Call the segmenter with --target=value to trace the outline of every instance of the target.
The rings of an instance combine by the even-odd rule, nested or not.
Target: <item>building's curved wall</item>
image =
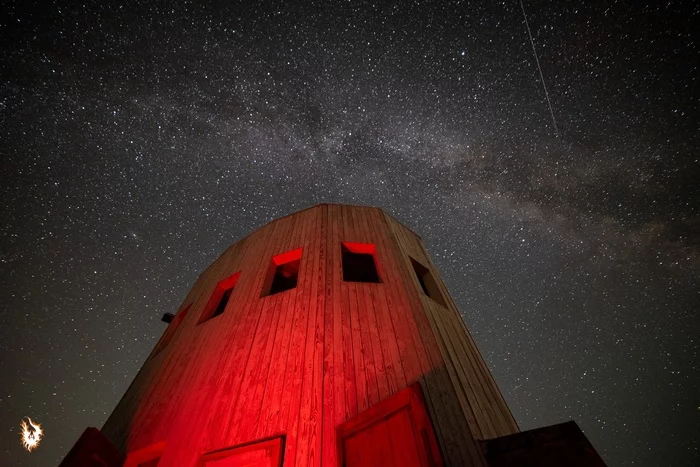
[[[286,435],[285,465],[336,465],[336,426],[416,381],[420,381],[446,465],[483,465],[483,459],[474,438],[489,438],[517,432],[516,425],[419,238],[377,208],[320,205],[270,223],[229,248],[200,276],[178,312],[188,311],[174,334],[166,333],[101,431],[126,453],[165,441],[166,445],[160,465],[193,466],[202,453],[278,434]],[[375,244],[381,283],[342,282],[341,241]],[[297,288],[261,298],[273,256],[298,248],[303,248]],[[200,318],[218,282],[240,271],[240,275],[224,313],[199,324]],[[445,308],[423,294],[411,266],[409,256],[431,268],[447,303]]]

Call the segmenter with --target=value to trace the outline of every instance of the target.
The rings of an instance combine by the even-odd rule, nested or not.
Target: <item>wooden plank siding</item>
[[[418,237],[378,208],[323,204],[273,221],[228,248],[200,275],[177,312],[191,308],[164,349],[150,355],[101,431],[125,454],[166,442],[160,466],[195,466],[205,453],[284,435],[284,466],[337,466],[337,430],[340,425],[414,383],[420,382],[445,465],[486,465],[476,440],[506,435],[519,431],[511,414],[444,285]],[[373,244],[379,282],[343,282],[341,242]],[[298,248],[302,249],[296,288],[267,296],[262,288],[269,284],[273,257]],[[200,323],[201,315],[219,281],[241,271],[224,313]],[[447,303],[445,308],[423,294],[409,259],[413,258],[430,269]]]
[[[515,433],[519,431],[516,423],[454,303],[429,256],[419,238],[408,229],[389,216],[384,215],[404,254],[405,262],[405,270],[415,284],[414,291],[420,291],[420,286],[410,263],[409,256],[428,267],[436,281],[447,306],[443,307],[424,294],[417,292],[422,303],[422,307],[432,323],[434,335],[441,341],[443,351],[442,355],[453,379],[453,386],[463,394],[458,394],[467,420],[471,420],[470,431],[479,439],[488,439]],[[470,402],[462,403],[465,399]]]

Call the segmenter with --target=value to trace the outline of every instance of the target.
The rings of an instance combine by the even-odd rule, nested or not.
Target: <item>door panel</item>
[[[209,453],[204,456],[200,465],[204,467],[280,467],[282,464],[282,457],[284,442],[283,438],[279,437],[277,438],[269,439],[245,445],[221,450]]]
[[[426,410],[420,386],[417,382],[408,388],[366,410],[338,427],[339,463],[341,467],[442,467],[441,458],[431,423]]]
[[[397,466],[420,466],[420,456],[417,449],[418,444],[414,435],[413,427],[408,410],[405,409],[398,412],[388,420],[387,426],[388,432],[392,435],[391,440],[391,451],[394,462]]]

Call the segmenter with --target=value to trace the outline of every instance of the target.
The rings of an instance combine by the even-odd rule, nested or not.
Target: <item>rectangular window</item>
[[[223,313],[228,303],[231,296],[232,290],[233,292],[233,287],[225,290],[219,301],[219,302],[212,316],[215,317]]]
[[[343,281],[352,282],[366,282],[377,283],[381,282],[378,275],[376,260],[376,245],[350,242],[341,242],[341,248]]]
[[[436,302],[444,307],[447,306],[445,301],[439,289],[438,285],[430,271],[424,266],[412,258],[409,257],[415,273],[425,295],[426,295]]]
[[[225,311],[235,286],[240,276],[240,272],[238,272],[233,275],[219,282],[214,291],[201,316],[199,323],[203,322],[220,315]]]
[[[272,262],[265,285],[262,296],[272,295],[292,289],[297,286],[301,255],[302,255],[302,248],[296,249],[273,257]]]

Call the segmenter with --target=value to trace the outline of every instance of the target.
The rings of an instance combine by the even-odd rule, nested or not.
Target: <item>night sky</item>
[[[228,245],[273,219],[324,201],[379,206],[421,235],[523,430],[575,419],[610,466],[699,466],[700,462],[700,46],[700,3],[524,1],[556,124],[555,129],[519,2],[282,2],[266,3],[144,2],[38,3],[11,1],[2,3],[0,18],[0,414],[0,466],[56,466],[87,425],[101,427],[163,331],[162,313],[175,312],[196,278]],[[45,425],[45,442],[30,455],[20,447],[19,422],[26,415]]]

